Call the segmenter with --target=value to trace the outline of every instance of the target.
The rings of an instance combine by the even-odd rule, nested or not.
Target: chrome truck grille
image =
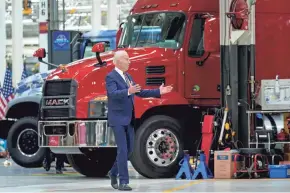
[[[81,121],[76,120],[76,121],[38,121],[39,143],[39,147],[116,147],[114,135],[112,129],[108,125],[106,120],[88,121]]]
[[[59,80],[46,80],[46,81],[43,88],[43,95],[40,110],[40,120],[62,120],[74,119],[76,116],[76,100],[77,82],[71,79],[61,79]]]
[[[77,120],[76,115],[76,104],[77,90],[78,86],[76,81],[69,79],[47,80],[44,85],[42,101],[40,107],[38,126],[39,138],[39,147],[49,147],[53,152],[60,151],[60,149],[67,153],[67,150],[75,152],[82,147],[116,147],[114,136],[112,129],[108,126],[106,118],[106,100],[101,97],[92,100],[89,105],[89,116],[90,120]]]

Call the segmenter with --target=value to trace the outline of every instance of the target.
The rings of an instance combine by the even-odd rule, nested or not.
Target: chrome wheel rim
[[[146,145],[146,149],[147,155],[151,162],[155,165],[161,167],[166,167],[172,164],[177,158],[179,151],[179,143],[175,134],[169,130],[164,128],[160,128],[151,133],[149,137],[148,138]]]
[[[38,143],[38,133],[34,130],[30,128],[27,128],[20,132],[17,139],[17,147],[20,153],[28,157],[32,157],[36,155],[37,154],[39,150]]]

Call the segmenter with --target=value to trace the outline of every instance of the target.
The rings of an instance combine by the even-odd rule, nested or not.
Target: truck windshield
[[[180,47],[182,43],[184,34],[185,22],[185,14],[178,12],[160,12],[156,13],[150,13],[134,15],[128,17],[121,36],[118,47],[159,47],[176,49]]]
[[[100,42],[88,42],[86,46],[85,45],[84,58],[95,56],[95,53],[92,52],[92,48],[94,44],[98,43]],[[107,51],[111,50],[110,46],[110,42],[105,42],[105,51]]]

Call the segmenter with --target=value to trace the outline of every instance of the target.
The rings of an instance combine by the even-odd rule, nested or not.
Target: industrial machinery
[[[28,77],[20,82],[15,90],[15,98],[9,102],[6,112],[6,119],[0,121],[0,138],[7,139],[8,141],[8,148],[11,158],[19,165],[23,167],[37,167],[41,166],[45,155],[45,148],[39,148],[37,141],[37,121],[39,106],[41,98],[43,84],[49,73],[51,73],[59,64],[72,62],[73,61],[92,56],[91,47],[98,42],[106,42],[106,47],[104,48],[108,51],[116,48],[116,30],[101,30],[99,31],[92,31],[81,34],[79,32],[63,31],[50,31],[50,41],[48,53],[49,56],[48,65],[50,65],[51,70],[43,73],[39,73]],[[70,49],[66,49],[68,45]]]
[[[179,167],[178,163],[183,156],[183,150],[189,150],[190,154],[194,156],[196,149],[196,141],[200,139],[201,133],[200,121],[204,113],[210,112],[212,108],[222,108],[225,116],[221,124],[223,129],[220,134],[230,129],[245,148],[249,144],[247,110],[256,108],[257,90],[262,80],[271,79],[278,74],[280,79],[287,78],[289,74],[288,65],[290,58],[286,51],[290,49],[288,42],[288,17],[290,13],[287,8],[289,4],[289,0],[261,0],[257,1],[235,0],[213,0],[209,1],[199,0],[178,0],[172,1],[150,0],[138,0],[132,9],[122,31],[117,49],[127,50],[131,61],[129,73],[133,76],[135,82],[139,83],[143,88],[157,88],[163,83],[174,86],[174,91],[159,99],[151,98],[147,99],[135,98],[136,134],[135,147],[131,160],[134,167],[141,175],[151,178],[171,177],[177,173]],[[96,53],[96,58],[83,59],[58,68],[48,76],[43,88],[43,95],[40,109],[38,126],[39,132],[39,142],[41,147],[49,147],[53,152],[66,154],[71,165],[80,173],[87,176],[105,176],[115,160],[116,156],[116,147],[111,129],[107,126],[105,77],[107,73],[113,70],[112,58],[114,51],[104,52],[103,46],[102,42],[91,49]],[[262,124],[262,129],[275,126],[275,117],[269,115]],[[44,56],[45,49],[39,49],[35,55],[40,58]],[[256,120],[256,116],[250,116],[251,120]],[[279,16],[284,13],[284,17]]]

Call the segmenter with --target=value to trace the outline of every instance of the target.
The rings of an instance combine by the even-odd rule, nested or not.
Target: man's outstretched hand
[[[131,82],[130,81],[129,94],[133,94],[139,92],[140,92],[141,88],[139,84],[132,85],[134,84]]]
[[[164,86],[164,83],[162,83],[162,84],[159,89],[160,89],[160,93],[161,95],[164,94],[171,92],[173,88],[172,86]]]

